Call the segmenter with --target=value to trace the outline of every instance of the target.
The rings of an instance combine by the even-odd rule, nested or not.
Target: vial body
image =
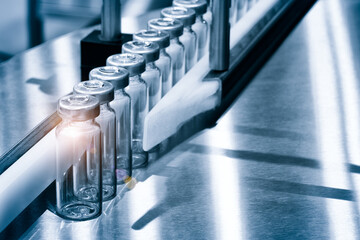
[[[149,110],[150,110],[160,101],[162,92],[161,88],[162,82],[160,70],[154,63],[155,62],[150,62],[146,64],[146,70],[141,75],[142,79],[146,82],[148,88],[149,96],[149,102],[148,100]]]
[[[248,8],[247,9],[249,10],[254,6],[257,1],[255,0],[248,0]]]
[[[172,77],[173,79],[172,70],[172,66],[171,68],[172,61],[170,55],[167,53],[166,53],[165,49],[161,49],[160,51],[160,55],[159,59],[155,62],[156,66],[158,66],[161,72],[162,86],[162,93],[161,95],[162,97],[171,89],[172,85]]]
[[[205,54],[207,50],[208,30],[208,25],[206,21],[204,19],[202,15],[200,15],[196,17],[196,22],[192,26],[193,31],[196,33],[197,37],[197,45],[198,47],[197,58],[198,62]]]
[[[102,165],[103,201],[107,201],[115,197],[116,193],[116,149],[115,114],[114,109],[110,108],[109,103],[104,103],[100,105],[100,115],[95,119],[97,123],[99,123],[101,130],[101,135],[102,157]]]
[[[185,48],[183,44],[179,41],[179,38],[174,38],[170,40],[170,46],[166,48],[166,52],[170,55],[172,62],[173,82],[173,86],[184,76],[185,72]]]
[[[56,127],[56,208],[57,214],[66,219],[75,220],[86,220],[94,218],[100,215],[102,210],[102,183],[101,160],[102,156],[101,149],[101,132],[100,127],[93,119],[85,121],[70,121],[65,119]]]
[[[147,105],[148,95],[147,84],[138,74],[129,78],[129,86],[124,90],[130,95],[131,101],[131,121],[132,151],[132,168],[139,168],[147,165],[148,159],[148,154],[143,149],[143,141],[144,121],[145,117],[148,112],[148,103]]]
[[[246,14],[247,10],[248,1],[246,0],[238,0],[237,3],[237,21],[239,20]]]
[[[127,178],[131,176],[132,169],[131,146],[131,124],[130,120],[131,108],[131,103],[130,96],[126,93],[124,89],[119,89],[115,91],[114,101],[110,102],[110,107],[115,110],[116,120],[116,178],[118,184],[123,184]]]
[[[185,73],[189,71],[195,64],[197,60],[197,38],[196,34],[189,25],[188,27],[184,27],[184,30],[183,35],[180,36],[180,43],[181,41],[184,45],[185,49]]]

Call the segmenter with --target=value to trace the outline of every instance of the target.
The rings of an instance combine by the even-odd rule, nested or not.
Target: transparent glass
[[[107,201],[115,197],[116,193],[116,133],[115,128],[116,124],[115,119],[115,112],[111,107],[110,109],[109,103],[104,103],[100,105],[100,115],[95,119],[99,124],[101,129],[102,137],[101,135],[102,157],[102,172],[103,194],[103,201]]]
[[[125,88],[126,92],[130,95],[131,101],[131,124],[132,146],[132,168],[139,168],[147,165],[148,159],[148,154],[143,149],[143,141],[144,121],[145,117],[148,112],[148,103],[147,105],[148,97],[147,83],[138,75],[129,78],[129,86]]]
[[[257,1],[255,0],[248,0],[248,8],[247,9],[249,10],[254,6]]]
[[[229,21],[232,27],[236,22],[237,20],[237,4],[238,0],[231,0],[231,6],[229,14]]]
[[[132,170],[131,147],[131,130],[130,115],[131,103],[130,96],[126,93],[124,89],[117,89],[115,92],[115,96],[114,100],[110,103],[110,107],[115,110],[116,118],[116,175],[117,183],[120,184],[124,183],[131,175]]]
[[[170,55],[166,53],[165,49],[160,49],[160,56],[158,60],[155,63],[159,68],[161,72],[162,80],[162,97],[171,89],[172,85],[172,74],[171,59]]]
[[[197,43],[198,49],[197,58],[198,62],[205,54],[207,50],[208,32],[208,25],[206,21],[204,19],[202,15],[200,15],[196,17],[196,22],[192,26],[193,31],[196,33],[197,37]]]
[[[237,20],[239,20],[246,14],[247,10],[248,0],[237,0]]]
[[[146,64],[146,68],[145,72],[142,73],[141,76],[145,81],[147,83],[149,94],[149,101],[148,106],[149,104],[149,110],[150,110],[160,101],[162,90],[161,92],[162,82],[160,69],[156,66],[154,62],[150,62]]]
[[[102,203],[101,164],[101,133],[100,126],[92,120],[84,121],[71,121],[66,118],[56,127],[56,211],[62,218],[73,220],[86,220],[94,218],[100,215],[102,210]]]
[[[192,30],[191,26],[186,26],[188,27],[184,27],[184,30],[183,35],[180,36],[180,43],[181,41],[184,45],[185,49],[185,73],[187,72],[196,64],[197,60],[197,38],[196,33]]]
[[[170,46],[166,48],[166,52],[170,55],[172,62],[172,67],[173,79],[172,77],[173,83],[172,81],[173,86],[184,76],[185,72],[185,50],[184,46],[179,40],[179,38],[174,38],[170,40]]]

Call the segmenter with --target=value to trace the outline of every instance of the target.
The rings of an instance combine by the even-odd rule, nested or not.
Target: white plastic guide
[[[205,112],[216,107],[220,102],[218,91],[222,89],[220,80],[208,81],[202,81],[210,71],[209,60],[209,54],[206,54],[161,100],[149,113],[145,119],[143,145],[144,150],[147,151],[174,134],[186,122],[198,114]],[[257,4],[231,29],[230,36],[230,50],[234,47],[279,0],[263,0]]]

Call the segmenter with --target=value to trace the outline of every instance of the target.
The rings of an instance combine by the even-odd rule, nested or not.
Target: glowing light
[[[344,161],[345,157],[343,150],[341,119],[340,118],[341,114],[339,103],[339,97],[336,75],[331,46],[329,41],[328,28],[325,22],[324,6],[325,2],[318,2],[307,16],[306,20],[309,62],[315,109],[317,124],[317,133],[322,163],[324,186],[343,189],[349,189],[349,185],[346,166]],[[355,230],[353,210],[353,203],[348,201],[331,199],[326,199],[326,206],[328,211],[331,239],[356,239]]]

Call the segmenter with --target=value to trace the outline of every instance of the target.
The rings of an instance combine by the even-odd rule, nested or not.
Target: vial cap
[[[183,8],[193,9],[196,13],[196,15],[202,15],[206,13],[207,11],[207,4],[206,0],[173,0],[173,5],[179,7],[185,7]]]
[[[196,17],[195,11],[193,9],[189,9],[181,7],[168,7],[161,10],[161,16],[164,17],[171,18],[179,20],[183,23],[184,26],[190,26],[195,23]]]
[[[183,33],[183,25],[181,21],[175,19],[169,18],[155,18],[157,19],[152,19],[148,21],[148,28],[167,32],[170,36],[170,40],[171,39],[181,36]]]
[[[89,74],[89,79],[92,80],[97,79],[95,80],[100,80],[109,82],[113,85],[114,89],[115,90],[124,88],[129,85],[129,71],[124,68],[119,67],[115,66],[104,66],[102,67],[98,67],[91,70]]]
[[[145,60],[146,63],[153,62],[159,59],[159,49],[160,49],[158,44],[153,42],[151,42],[135,41],[137,40],[133,41],[127,42],[122,45],[122,52],[124,53],[128,53],[139,54],[143,56]]]
[[[109,56],[106,61],[106,65],[111,66],[115,66],[122,67],[128,70],[129,72],[130,77],[141,74],[145,71],[145,60],[143,56],[136,54],[127,53],[123,53],[121,54],[117,54]]]
[[[76,121],[83,121],[96,118],[100,113],[99,101],[95,96],[76,94],[68,95],[63,97],[58,100],[58,104],[57,111],[61,118],[67,118]]]
[[[163,31],[155,30],[152,29],[148,30],[142,30],[134,34],[133,37],[134,40],[143,41],[154,42],[158,44],[161,50],[162,49],[168,47],[170,44],[170,37],[168,33]]]
[[[114,88],[112,84],[108,82],[99,80],[89,80],[87,81],[81,82],[75,85],[73,91],[75,92],[73,93],[89,95],[96,97],[99,100],[100,104],[106,103],[112,101],[114,98]]]

